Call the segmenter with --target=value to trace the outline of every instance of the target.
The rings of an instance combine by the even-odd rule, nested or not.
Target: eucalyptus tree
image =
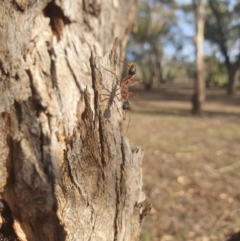
[[[0,240],[59,241],[67,240],[76,241],[138,240],[140,226],[147,209],[144,205],[145,197],[141,190],[141,162],[143,154],[141,148],[131,148],[128,139],[121,134],[122,104],[116,97],[111,104],[110,100],[102,101],[102,95],[118,86],[115,77],[100,66],[115,71],[117,61],[123,58],[128,37],[132,27],[137,0],[107,0],[101,1],[79,0],[70,1],[66,0],[2,0],[0,6],[1,19],[0,28],[0,178]],[[3,222],[10,222],[14,227],[15,234],[9,234],[4,228]]]
[[[138,4],[137,13],[135,24],[130,40],[128,44],[128,52],[130,57],[139,64],[143,79],[147,87],[147,88],[151,88],[154,79],[162,80],[162,68],[163,50],[163,46],[165,41],[169,41],[173,37],[171,34],[171,27],[176,24],[175,17],[175,4],[173,0],[169,1],[163,0],[139,0]]]
[[[196,63],[195,78],[194,89],[194,93],[192,97],[192,111],[190,111],[194,114],[201,114],[202,110],[202,105],[205,99],[205,89],[204,68],[204,60],[203,51],[204,29],[204,0],[194,0],[192,1],[193,5],[193,9],[195,13],[195,28],[196,32],[194,38],[195,47],[196,51],[195,58]]]
[[[238,80],[238,73],[240,66],[240,43],[239,45],[240,37],[240,23],[239,18],[240,2],[238,1],[233,5],[233,1],[219,0],[208,0],[208,7],[206,12],[205,31],[205,38],[213,44],[217,45],[221,54],[228,73],[227,94],[232,95],[234,94],[236,81]]]
[[[188,24],[194,27],[196,33],[192,36],[184,36],[184,33],[182,33],[183,37],[181,38],[190,40],[194,44],[195,48],[195,54],[194,59],[195,63],[192,71],[193,73],[194,85],[193,94],[191,99],[192,105],[191,113],[193,114],[200,115],[202,112],[202,105],[205,100],[205,86],[204,63],[204,55],[203,51],[204,35],[205,8],[205,0],[192,0],[192,3],[182,4],[178,4],[178,9],[182,11],[188,15],[185,16],[189,17]],[[183,41],[181,48],[183,48]]]

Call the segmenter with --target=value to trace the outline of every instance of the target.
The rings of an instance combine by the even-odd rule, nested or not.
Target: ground
[[[151,91],[144,91],[140,85],[136,90],[140,95],[131,99],[132,110],[130,114],[130,124],[127,132],[127,119],[124,124],[125,131],[131,142],[132,146],[140,146],[144,149],[143,172],[143,182],[144,190],[153,207],[151,213],[146,217],[143,227],[141,237],[141,241],[226,241],[230,234],[240,231],[240,150],[239,146],[240,140],[240,96],[230,97],[225,95],[225,90],[221,88],[211,88],[207,90],[206,102],[203,107],[204,111],[202,117],[193,117],[190,113],[191,105],[190,100],[193,89],[189,86],[164,84],[158,86]]]

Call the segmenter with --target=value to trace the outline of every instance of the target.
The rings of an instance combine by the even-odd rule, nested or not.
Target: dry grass
[[[226,97],[224,89],[210,89],[207,93],[207,101],[204,107],[205,112],[202,117],[193,117],[189,114],[191,105],[189,100],[192,92],[191,87],[164,85],[148,92],[138,89],[139,96],[131,100],[132,107],[130,127],[127,134],[131,141],[132,145],[137,145],[143,147],[145,151],[143,163],[143,178],[144,190],[153,207],[150,215],[146,217],[143,227],[141,241],[191,241],[225,241],[229,234],[240,230],[240,137],[240,106],[240,97]]]

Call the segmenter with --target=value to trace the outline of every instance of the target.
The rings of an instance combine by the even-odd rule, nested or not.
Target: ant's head
[[[128,71],[128,75],[131,75],[132,76],[136,74],[136,66],[133,64],[132,64],[129,69]]]
[[[128,101],[124,101],[122,106],[123,110],[131,111],[129,110],[131,110],[130,103]]]

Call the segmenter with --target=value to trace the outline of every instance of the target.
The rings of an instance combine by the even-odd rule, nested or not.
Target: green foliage
[[[234,81],[236,81],[238,77],[237,73],[239,69],[240,61],[240,50],[239,46],[240,34],[240,29],[239,12],[240,4],[239,0],[234,3],[234,5],[231,5],[229,0],[208,0],[208,8],[206,12],[205,33],[205,38],[215,45],[217,45],[224,59],[224,62],[228,73],[227,94],[231,95],[234,94]]]
[[[138,4],[137,15],[135,26],[130,38],[127,49],[128,49],[128,56],[140,65],[140,69],[142,72],[143,79],[147,81],[154,78],[161,78],[161,64],[163,56],[163,44],[166,40],[171,38],[171,27],[176,24],[175,14],[174,9],[174,1],[160,0],[139,0]]]
[[[181,4],[177,4],[177,8],[180,9],[186,13],[192,13],[193,11],[193,4],[192,3],[188,4],[184,3],[179,3]]]
[[[170,7],[172,7],[171,1],[154,1],[140,0],[138,3],[137,16],[135,25],[134,30],[132,34],[130,44],[133,48],[132,53],[136,56],[133,56],[137,59],[139,55],[145,55],[153,49],[157,47],[159,52],[161,52],[161,38],[163,38],[171,31],[169,31],[173,24],[176,24],[175,19],[174,10]],[[170,2],[167,5],[166,2]]]
[[[176,18],[176,11],[180,9],[186,13],[188,17],[193,15],[193,4],[179,4],[178,1],[171,0],[139,0],[138,5],[136,22],[127,47],[128,53],[127,58],[137,63],[138,67],[138,73],[141,79],[147,83],[152,80],[167,81],[173,81],[177,79],[193,78],[195,70],[194,63],[182,58],[182,61],[175,60],[180,57],[181,49],[192,41],[189,36],[182,35],[175,31],[178,24]],[[240,25],[239,17],[240,7],[240,1],[238,0],[230,6],[231,1],[225,0],[206,0],[205,20],[205,40],[209,41],[214,51],[218,45],[218,53],[221,52],[224,58],[228,55],[229,59],[232,64],[236,62],[239,51]],[[222,64],[223,60],[222,56],[219,60],[215,57],[206,56],[206,61],[205,76],[209,85],[224,85],[227,81],[227,74],[226,67]],[[166,61],[163,50],[164,44],[169,41],[175,45],[176,54],[174,59]],[[194,24],[191,17],[190,24]]]
[[[182,82],[190,80],[188,79],[193,79],[194,72],[195,70],[195,66],[194,62],[184,62],[180,60],[171,60],[167,62],[166,62],[164,66],[163,75],[164,80],[167,82],[174,82],[172,81],[178,82]]]
[[[239,16],[240,3],[236,4],[232,10],[229,6],[230,2],[221,0],[208,0],[209,4],[206,9],[205,24],[205,38],[212,43],[218,45],[223,55],[225,50],[226,51],[225,55],[230,53],[228,52],[235,48],[240,36],[240,30],[239,32],[240,27]],[[226,50],[223,49],[226,48]]]
[[[143,241],[150,241],[152,236],[151,233],[143,233],[142,235],[141,233],[140,240]]]
[[[215,56],[205,56],[205,74],[208,87],[209,86],[224,86],[227,82],[227,73],[225,65],[223,63],[219,62]]]

